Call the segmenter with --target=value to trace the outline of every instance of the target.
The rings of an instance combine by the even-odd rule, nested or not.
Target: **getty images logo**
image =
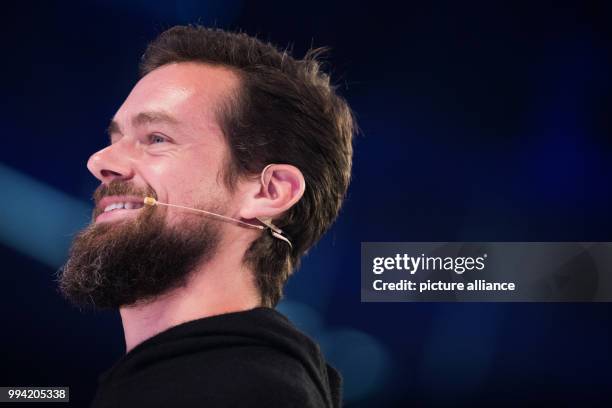
[[[387,270],[402,270],[409,271],[411,275],[420,270],[430,271],[439,270],[452,271],[458,274],[462,274],[466,271],[477,270],[483,270],[485,267],[485,262],[487,255],[486,253],[479,257],[432,257],[421,254],[421,256],[414,257],[407,254],[396,254],[395,257],[377,257],[373,258],[373,273],[377,274],[381,274]]]

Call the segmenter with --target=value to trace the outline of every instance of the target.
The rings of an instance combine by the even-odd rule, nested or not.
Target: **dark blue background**
[[[22,2],[2,7],[2,147],[0,151],[0,234],[2,324],[0,385],[70,386],[73,406],[86,405],[94,393],[98,374],[110,366],[125,351],[118,312],[81,313],[59,298],[53,278],[74,232],[89,220],[90,196],[97,183],[84,166],[90,154],[106,145],[105,127],[137,79],[137,63],[148,41],[172,25],[193,22],[246,31],[283,47],[290,45],[299,57],[312,45],[332,47],[328,63],[334,80],[355,111],[362,133],[356,138],[353,181],[340,218],[329,234],[312,250],[288,285],[286,299],[278,308],[319,341],[328,359],[344,374],[347,407],[423,403],[430,405],[559,401],[592,403],[612,398],[610,304],[372,304],[360,302],[359,255],[362,241],[612,241],[612,141],[611,137],[612,73],[610,10],[601,2],[430,2],[400,6],[379,1],[366,4],[325,2],[149,1],[98,1],[88,2]]]

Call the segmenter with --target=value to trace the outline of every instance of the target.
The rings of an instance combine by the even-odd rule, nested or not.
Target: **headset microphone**
[[[222,215],[199,209],[161,202],[152,197],[148,196],[144,198],[144,204],[150,206],[160,205],[169,207],[173,207],[187,210],[207,214],[228,221],[234,222],[252,228],[263,230],[269,229],[272,236],[285,242],[292,248],[292,244],[281,229],[273,225],[271,221],[258,218],[255,218],[265,225],[258,225],[245,222],[238,219]]]

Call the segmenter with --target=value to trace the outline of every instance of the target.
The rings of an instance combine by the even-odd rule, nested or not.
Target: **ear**
[[[297,167],[286,164],[272,164],[265,167],[259,179],[251,182],[244,202],[239,213],[240,217],[245,219],[264,218],[262,219],[274,218],[290,208],[301,199],[305,190],[305,181],[302,173]]]

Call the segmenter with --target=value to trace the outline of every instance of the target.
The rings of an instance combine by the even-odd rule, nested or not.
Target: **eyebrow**
[[[157,123],[166,123],[174,125],[178,124],[180,122],[175,118],[166,112],[160,111],[150,111],[148,112],[142,112],[138,114],[132,118],[132,126],[136,127],[148,124]],[[107,133],[109,137],[115,134],[122,134],[121,128],[117,121],[113,119],[110,123],[107,129]]]

